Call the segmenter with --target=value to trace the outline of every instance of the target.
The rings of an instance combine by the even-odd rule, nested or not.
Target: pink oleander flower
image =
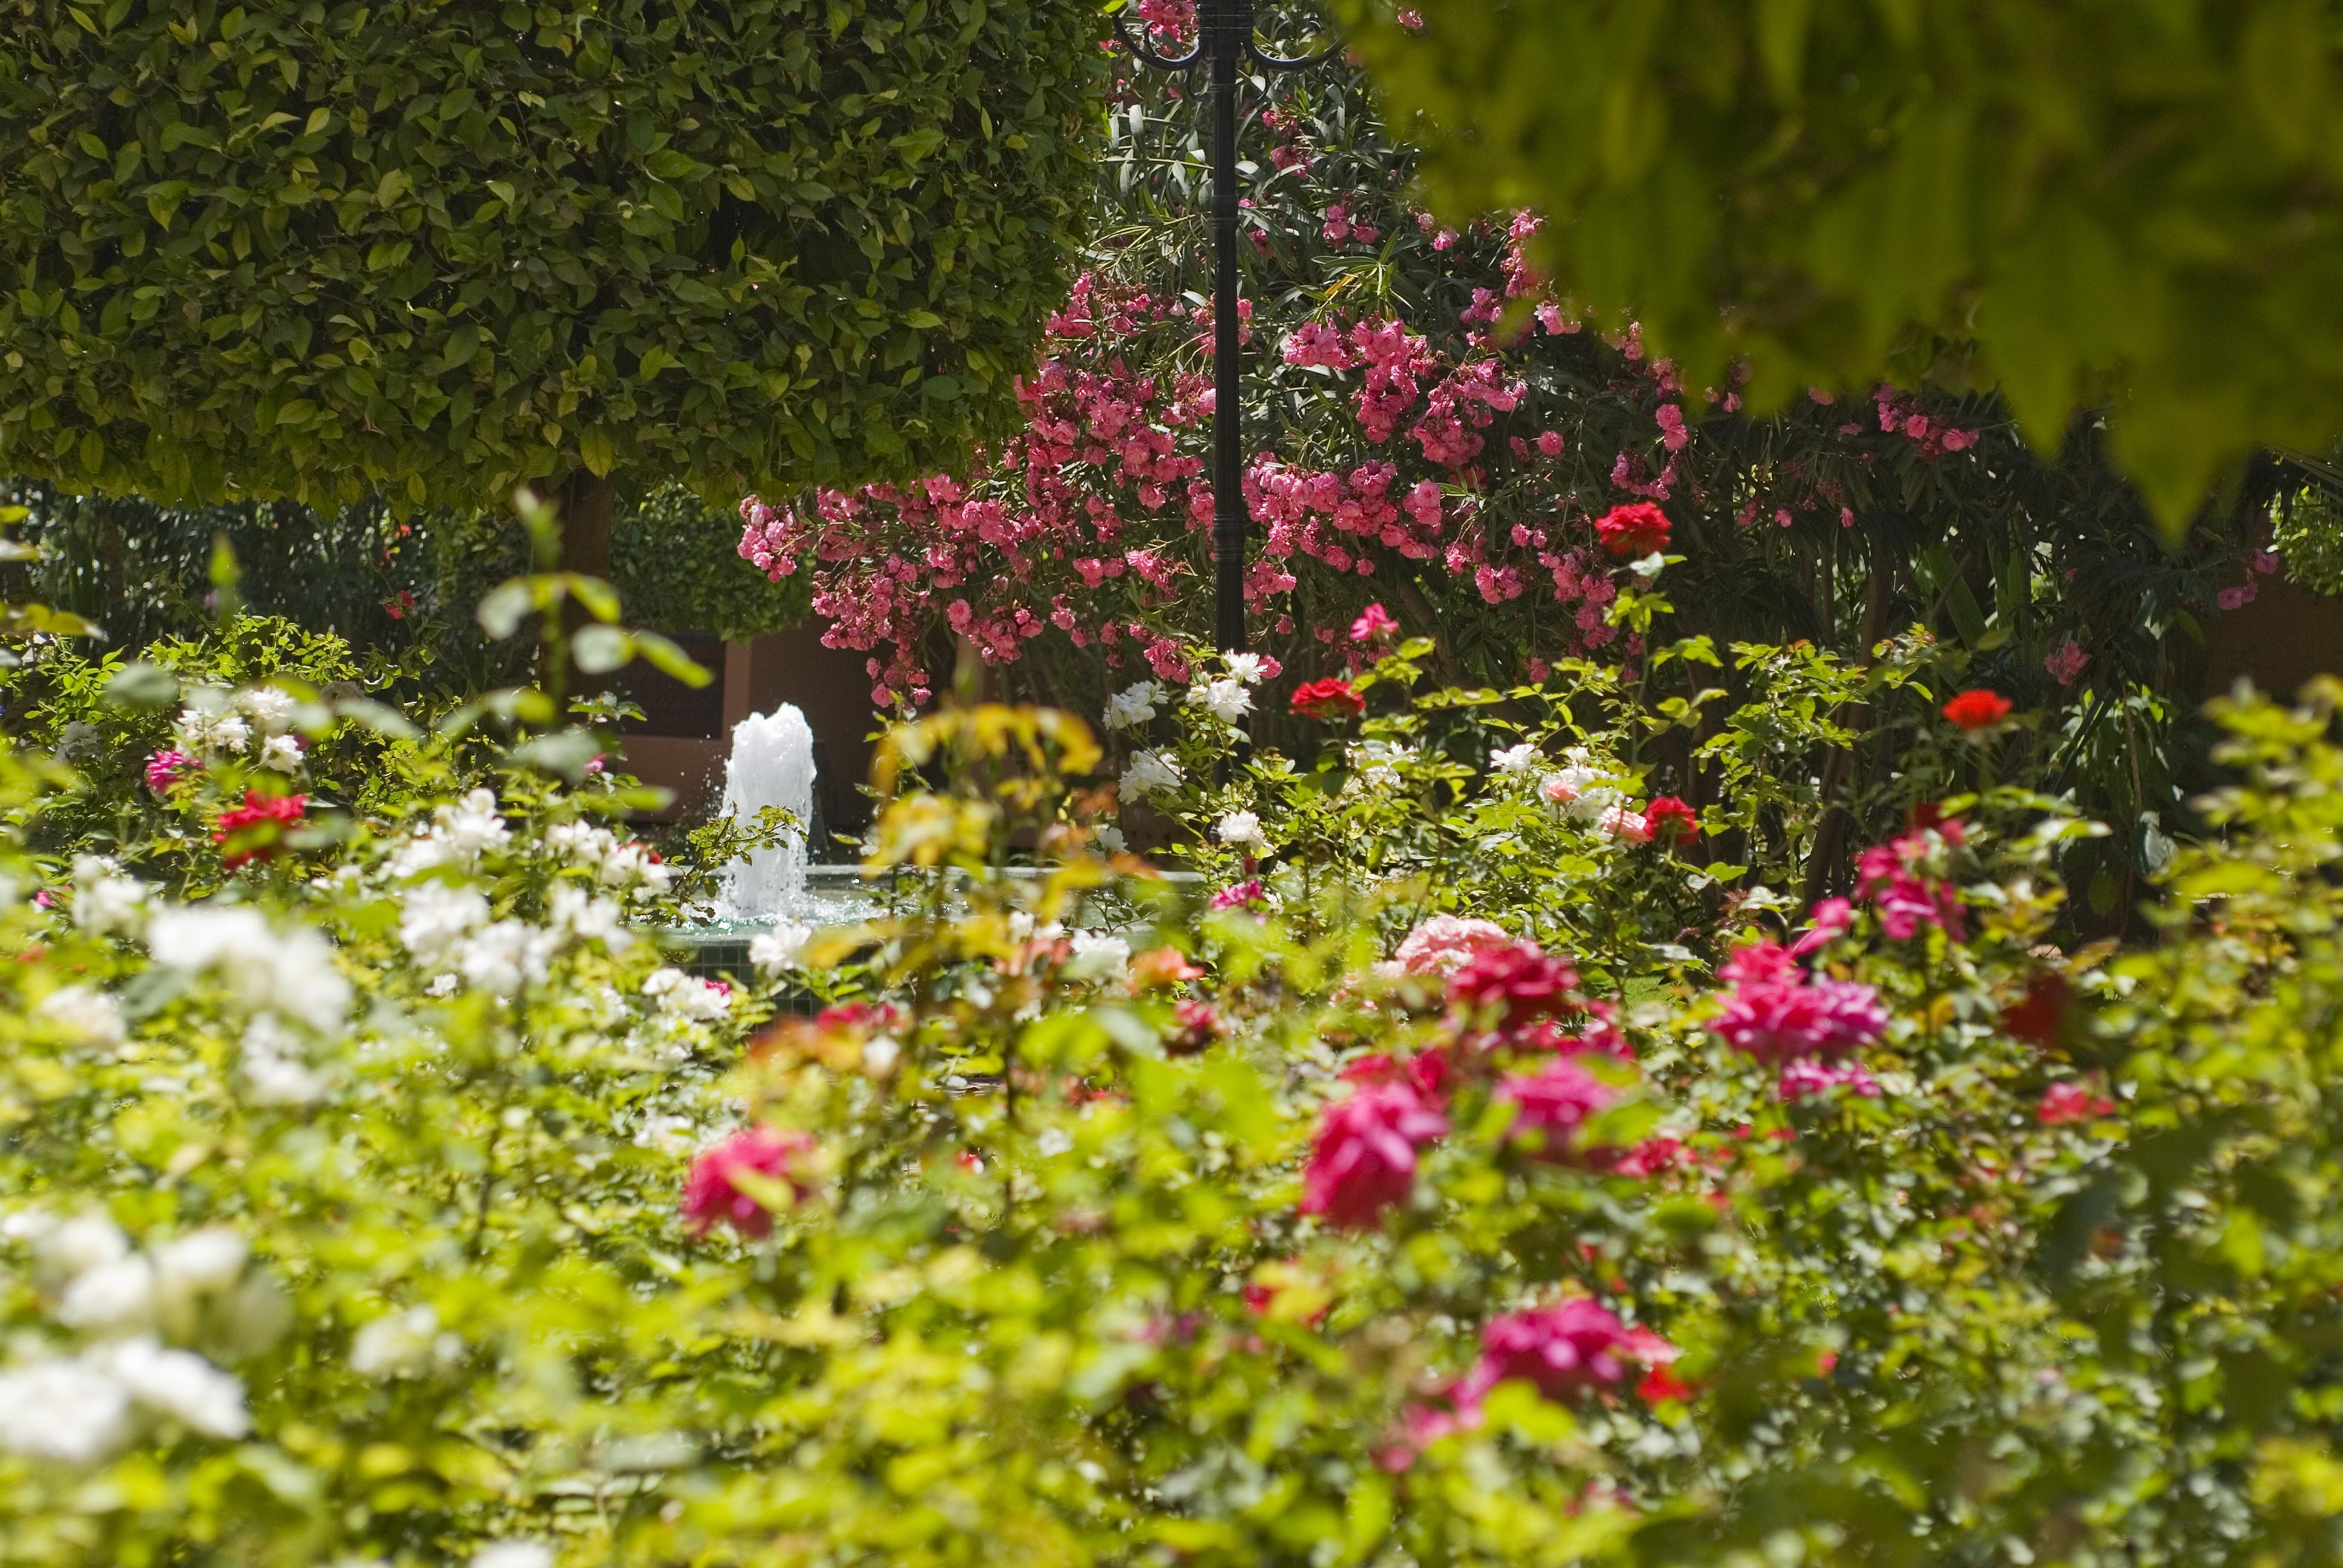
[[[1510,1075],[1496,1088],[1496,1098],[1515,1106],[1509,1136],[1531,1145],[1537,1158],[1562,1163],[1599,1152],[1577,1148],[1577,1131],[1591,1118],[1618,1098],[1617,1091],[1597,1079],[1575,1061],[1565,1058],[1549,1061],[1536,1072]]]
[[[2092,1092],[2081,1083],[2068,1081],[2052,1083],[2044,1092],[2037,1107],[2037,1120],[2046,1127],[2088,1121],[2112,1114],[2116,1109],[2115,1101]]]
[[[1488,920],[1462,918],[1446,913],[1431,916],[1408,933],[1396,949],[1395,957],[1409,974],[1450,976],[1476,952],[1507,944],[1511,940],[1503,928]]]
[[[1551,1305],[1503,1315],[1483,1326],[1481,1357],[1453,1392],[1458,1408],[1477,1407],[1496,1385],[1506,1381],[1528,1381],[1547,1399],[1564,1402],[1619,1384],[1651,1350],[1636,1339],[1611,1309],[1582,1297]]]
[[[1835,1088],[1845,1088],[1856,1098],[1877,1099],[1883,1091],[1872,1074],[1858,1062],[1830,1063],[1810,1058],[1790,1061],[1782,1067],[1776,1081],[1776,1099],[1787,1103],[1821,1095]]]
[[[2076,640],[2070,638],[2045,658],[2044,668],[2063,687],[2074,685],[2090,663],[2090,658]]]
[[[1781,1063],[1812,1058],[1839,1056],[1877,1040],[1885,1030],[1888,1016],[1874,988],[1855,982],[1805,977],[1785,950],[1772,942],[1759,942],[1738,950],[1719,972],[1734,987],[1720,997],[1722,1011],[1708,1027],[1731,1047],[1763,1061]]]
[[[144,765],[145,781],[149,790],[159,796],[165,794],[176,780],[198,766],[196,759],[189,754],[175,749],[166,749],[153,753]]]
[[[1499,1028],[1518,1030],[1540,1019],[1578,1010],[1579,1004],[1574,995],[1579,977],[1568,959],[1545,953],[1533,942],[1518,941],[1483,949],[1471,955],[1450,977],[1449,995],[1452,1005],[1472,1017],[1502,1006]]]
[[[1417,1164],[1417,1149],[1448,1133],[1448,1121],[1413,1089],[1397,1083],[1363,1084],[1324,1113],[1305,1171],[1301,1212],[1322,1216],[1332,1225],[1361,1228],[1379,1223],[1382,1211],[1410,1197]]]
[[[1351,629],[1351,639],[1356,643],[1382,642],[1396,635],[1399,629],[1398,622],[1386,612],[1380,601],[1369,605],[1354,621]]]
[[[684,1185],[679,1213],[694,1234],[704,1234],[720,1221],[749,1239],[768,1235],[772,1226],[772,1211],[737,1183],[739,1175],[749,1173],[788,1185],[795,1200],[804,1198],[810,1189],[799,1174],[803,1160],[816,1148],[815,1139],[803,1131],[757,1127],[740,1132],[703,1151],[694,1162]]]

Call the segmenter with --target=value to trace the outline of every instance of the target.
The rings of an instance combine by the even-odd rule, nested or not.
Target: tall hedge
[[[682,475],[716,498],[777,477],[840,480],[929,471],[1011,418],[1011,382],[1062,291],[1101,78],[1096,7],[1086,0],[569,0],[543,4],[393,0],[373,6],[306,0],[0,0],[0,469],[174,501],[280,495],[328,505],[377,491],[400,503],[502,502],[518,481],[617,469]]]

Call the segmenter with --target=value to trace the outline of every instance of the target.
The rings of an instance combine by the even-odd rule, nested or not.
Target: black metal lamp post
[[[1246,645],[1243,582],[1247,518],[1242,487],[1236,91],[1241,63],[1276,74],[1300,69],[1331,59],[1340,46],[1298,59],[1267,54],[1254,39],[1254,0],[1199,0],[1199,35],[1183,56],[1168,56],[1150,46],[1143,29],[1133,30],[1129,5],[1115,13],[1116,28],[1125,47],[1147,66],[1172,73],[1208,65],[1212,104],[1211,203],[1214,240],[1214,408],[1212,551],[1216,578],[1215,638],[1222,651],[1242,651]]]

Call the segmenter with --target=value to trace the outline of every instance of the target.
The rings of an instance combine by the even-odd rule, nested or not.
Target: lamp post
[[[1150,45],[1143,28],[1133,29],[1129,5],[1114,13],[1116,29],[1124,46],[1145,65],[1167,72],[1187,72],[1202,65],[1208,68],[1212,123],[1210,164],[1214,257],[1213,559],[1215,570],[1215,640],[1222,651],[1242,651],[1246,645],[1243,582],[1247,518],[1242,487],[1236,90],[1241,63],[1277,75],[1323,63],[1337,48],[1293,59],[1266,53],[1254,39],[1254,0],[1198,0],[1198,35],[1183,55],[1169,56]]]

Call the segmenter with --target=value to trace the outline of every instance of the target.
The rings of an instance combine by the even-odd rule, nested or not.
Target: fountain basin
[[[785,914],[714,919],[699,924],[661,928],[656,935],[667,945],[688,950],[679,966],[701,978],[750,977],[749,949],[752,940],[789,919],[819,926],[848,925],[882,917],[910,897],[920,880],[935,874],[904,867],[871,873],[854,864],[814,864],[802,868],[803,886]],[[1016,881],[1039,882],[1049,874],[1039,868],[1006,867],[1000,874]],[[1202,882],[1200,872],[1166,869],[1158,873],[1166,882],[1183,887]]]

